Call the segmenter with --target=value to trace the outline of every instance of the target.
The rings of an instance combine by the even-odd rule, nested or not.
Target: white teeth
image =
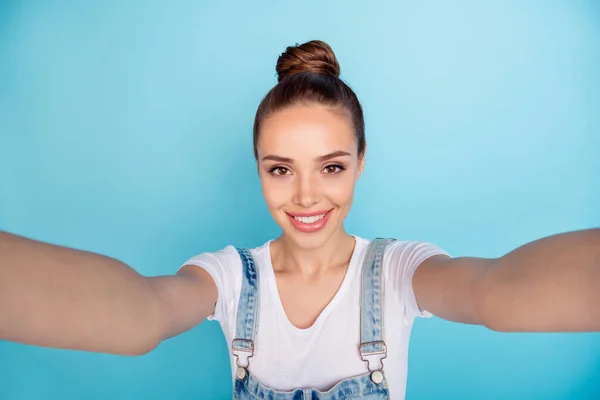
[[[311,224],[323,218],[326,214],[323,214],[318,216],[304,217],[294,217],[296,220],[306,224]]]

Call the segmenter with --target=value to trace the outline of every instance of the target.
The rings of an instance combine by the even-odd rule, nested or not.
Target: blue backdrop
[[[59,244],[97,252],[120,259],[145,275],[171,274],[190,256],[229,245],[256,246],[280,233],[263,203],[252,153],[252,118],[263,95],[276,83],[274,63],[286,46],[314,39],[327,40],[339,57],[343,78],[355,89],[365,108],[368,144],[367,166],[357,188],[355,205],[346,223],[349,232],[368,238],[382,236],[431,241],[457,256],[499,256],[528,241],[556,233],[600,225],[600,4],[596,1],[409,1],[203,2],[113,1],[93,2],[4,0],[0,5],[0,229]],[[411,342],[407,399],[597,399],[600,395],[600,334],[504,334],[436,319],[416,322]],[[232,396],[227,346],[217,323],[206,323],[165,342],[147,356],[129,357],[50,349],[0,341],[0,399],[206,399]]]

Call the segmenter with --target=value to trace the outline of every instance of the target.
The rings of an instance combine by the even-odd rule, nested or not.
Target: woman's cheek
[[[330,182],[325,185],[327,191],[331,197],[336,199],[339,203],[343,203],[351,198],[354,190],[354,184],[353,180],[345,178],[347,179],[339,179],[334,182]]]
[[[278,207],[283,205],[287,203],[289,196],[289,187],[281,182],[272,182],[264,181],[262,186],[263,188],[263,195],[269,207]]]

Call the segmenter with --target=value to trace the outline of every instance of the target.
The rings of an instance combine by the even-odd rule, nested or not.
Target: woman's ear
[[[363,152],[358,161],[358,167],[356,179],[358,180],[364,169],[367,146],[365,143],[365,148]]]

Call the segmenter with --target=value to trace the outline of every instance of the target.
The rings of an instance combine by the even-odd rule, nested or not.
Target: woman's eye
[[[289,171],[290,172],[287,168],[283,167],[274,167],[268,172],[271,173],[273,175],[280,176],[289,175]]]
[[[324,168],[324,171],[328,174],[333,174],[338,173],[344,170],[344,168],[343,166],[334,164],[335,165],[329,165]]]

